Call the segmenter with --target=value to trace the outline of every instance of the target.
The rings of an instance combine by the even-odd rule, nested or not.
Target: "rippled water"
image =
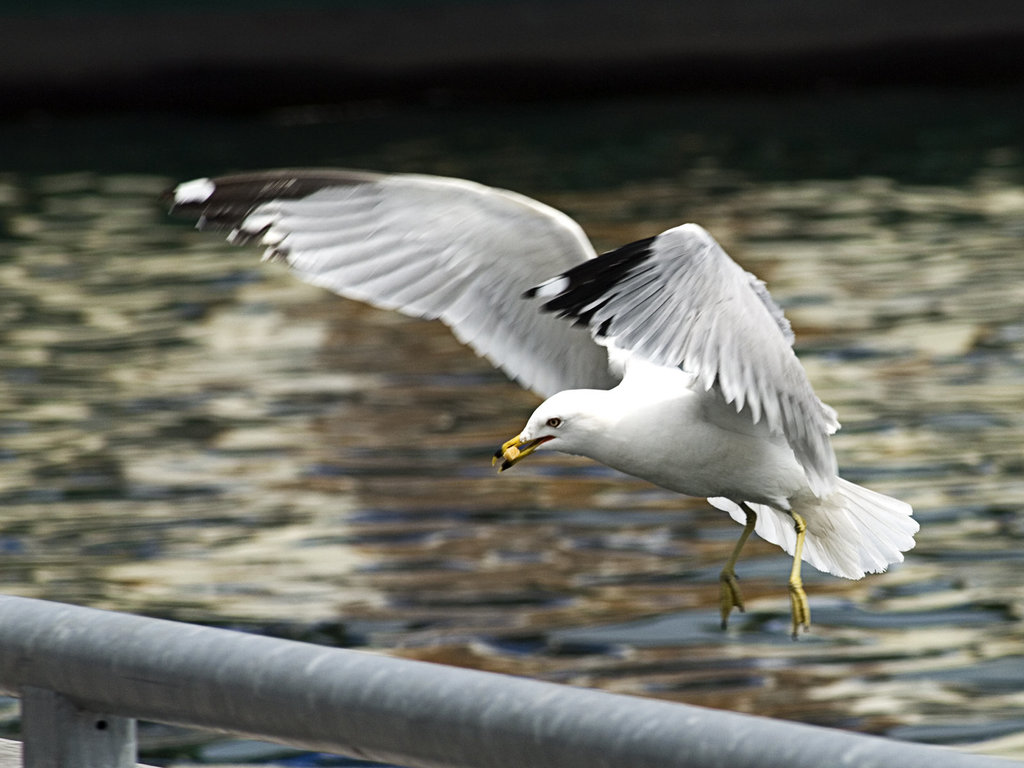
[[[0,177],[0,540],[4,592],[187,620],[893,736],[1024,757],[1024,146],[1024,121],[1000,110],[1020,94],[877,94],[825,100],[610,103],[510,109],[365,111],[341,115],[292,114],[261,121],[102,120],[0,127],[5,146],[23,147]],[[853,583],[804,570],[815,624],[798,643],[789,639],[788,560],[776,547],[753,541],[738,568],[749,607],[723,634],[717,627],[718,573],[740,530],[720,512],[580,459],[540,457],[498,477],[489,464],[495,445],[516,432],[537,401],[456,343],[444,328],[342,301],[164,215],[156,198],[174,180],[242,168],[311,164],[431,171],[474,178],[534,195],[576,216],[602,249],[643,237],[689,219],[705,224],[741,263],[765,279],[795,325],[798,351],[820,396],[838,409],[844,427],[834,440],[844,476],[913,503],[923,528],[905,565]],[[144,735],[151,757],[166,748],[202,761],[268,759],[278,752],[229,740],[207,744],[155,727]]]

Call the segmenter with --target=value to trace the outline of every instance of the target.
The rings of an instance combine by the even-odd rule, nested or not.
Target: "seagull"
[[[338,169],[264,171],[185,181],[166,193],[172,212],[196,217],[198,228],[226,230],[229,242],[262,246],[265,259],[283,261],[302,280],[346,297],[420,318],[440,319],[460,341],[544,399],[519,434],[502,444],[493,459],[505,471],[536,451],[551,450],[583,456],[687,496],[703,497],[744,527],[720,575],[720,613],[723,630],[733,609],[745,610],[735,570],[740,553],[753,532],[794,557],[788,582],[793,637],[810,626],[810,609],[801,578],[801,562],[846,579],[859,579],[903,560],[919,527],[908,504],[841,479],[829,437],[840,427],[835,411],[816,396],[794,351],[790,324],[761,281],[738,265],[703,227],[689,222],[598,256],[581,227],[566,214],[526,196],[461,179],[415,174],[388,174]]]

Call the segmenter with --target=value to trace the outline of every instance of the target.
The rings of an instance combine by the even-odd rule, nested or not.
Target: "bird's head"
[[[601,410],[597,401],[602,400],[609,393],[597,390],[567,390],[554,395],[539,406],[531,416],[521,433],[507,441],[495,452],[492,464],[501,461],[499,471],[506,470],[536,450],[542,448],[580,455],[592,455],[588,447],[599,428]]]

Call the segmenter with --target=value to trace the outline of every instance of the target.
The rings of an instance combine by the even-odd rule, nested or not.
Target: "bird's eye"
[[[553,428],[557,428],[561,425],[562,421],[559,417],[553,417],[548,419],[546,423],[549,427]]]

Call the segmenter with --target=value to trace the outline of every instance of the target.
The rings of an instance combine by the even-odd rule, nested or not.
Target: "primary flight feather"
[[[790,325],[762,282],[735,263],[705,229],[690,223],[598,256],[580,227],[565,214],[525,196],[458,179],[408,174],[380,174],[342,170],[263,171],[181,183],[169,194],[173,211],[196,216],[200,228],[227,229],[230,242],[263,246],[266,258],[284,260],[300,278],[349,298],[423,318],[440,319],[462,341],[526,387],[548,398],[496,455],[504,470],[539,448],[587,456],[680,493],[704,497],[745,527],[721,575],[721,611],[723,627],[733,607],[744,608],[734,569],[742,547],[752,531],[795,556],[790,581],[794,634],[811,620],[800,576],[800,562],[852,580],[902,560],[918,527],[907,504],[840,479],[829,437],[839,426],[834,410],[818,400],[793,350]]]

